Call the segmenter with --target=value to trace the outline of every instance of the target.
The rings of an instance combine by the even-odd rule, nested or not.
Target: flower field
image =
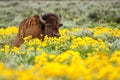
[[[24,39],[24,44],[19,48],[13,47],[12,42],[12,40],[7,43],[4,42],[13,38],[13,41],[17,33],[18,29],[15,25],[10,27],[2,29],[1,27],[0,32],[0,80],[119,80],[120,78],[120,29],[100,26],[96,26],[95,28],[88,27],[84,28],[70,28],[72,29],[61,28],[60,31],[61,37],[57,38],[51,38],[45,37],[44,41],[42,41],[36,38],[37,39],[30,39],[33,37],[29,36],[25,38]]]

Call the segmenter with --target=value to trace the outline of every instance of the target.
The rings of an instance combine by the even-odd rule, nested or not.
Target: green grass
[[[85,0],[75,1],[12,1],[6,0],[8,1],[0,1],[0,27],[5,27],[14,25],[17,26],[19,25],[21,21],[30,16],[37,14],[42,15],[46,13],[52,13],[61,14],[62,16],[62,22],[64,25],[65,26],[82,26],[80,27],[89,26],[94,26],[96,24],[98,25],[107,23],[109,24],[108,26],[116,27],[120,27],[119,25],[120,21],[120,1],[118,0],[111,0],[103,1],[105,0],[96,1],[92,0],[92,1]],[[73,19],[76,18],[78,19]]]

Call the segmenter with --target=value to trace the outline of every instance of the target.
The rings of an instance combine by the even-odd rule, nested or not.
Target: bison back
[[[30,17],[21,22],[21,24],[20,24],[18,33],[14,42],[14,46],[20,47],[19,46],[23,43],[23,39],[26,37],[31,35],[33,39],[34,38],[40,38],[38,39],[43,38],[39,35],[43,33],[42,29],[39,27],[41,27],[39,19],[39,16],[37,15]]]

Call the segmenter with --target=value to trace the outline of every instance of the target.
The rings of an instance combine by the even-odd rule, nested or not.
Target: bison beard
[[[19,26],[19,30],[17,35],[14,41],[14,45],[15,47],[19,47],[24,41],[23,39],[26,37],[31,35],[33,39],[34,38],[38,38],[42,40],[44,40],[44,36],[46,35],[48,35],[48,37],[54,37],[54,36],[58,37],[60,36],[59,33],[59,27],[60,27],[63,25],[59,23],[59,17],[57,15],[50,13],[51,14],[46,14],[41,17],[42,16],[37,15],[30,17],[22,21],[20,25]],[[39,36],[42,34],[43,36]]]

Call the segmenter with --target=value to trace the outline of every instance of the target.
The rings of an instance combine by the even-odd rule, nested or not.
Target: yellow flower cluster
[[[79,37],[75,39],[73,39],[72,44],[70,47],[73,49],[79,46],[86,46],[84,47],[90,46],[96,48],[96,50],[101,49],[108,50],[110,49],[106,47],[104,42],[102,42],[104,41],[100,39],[96,40],[92,38],[88,37],[81,38]]]
[[[24,38],[24,44],[20,47],[19,48],[15,47],[10,47],[10,45],[4,45],[4,47],[1,47],[0,50],[0,78],[2,80],[58,80],[56,79],[65,80],[119,80],[120,78],[120,51],[118,50],[111,51],[110,49],[112,49],[109,47],[113,46],[112,44],[99,38],[95,38],[95,36],[107,34],[107,35],[116,37],[120,37],[120,30],[116,28],[113,29],[100,26],[99,26],[95,28],[85,28],[89,30],[91,33],[93,30],[93,35],[89,36],[82,37],[78,37],[73,33],[79,33],[83,29],[79,28],[73,28],[69,30],[67,29],[61,29],[60,31],[61,37],[57,38],[49,38],[45,35],[44,41],[42,41],[36,38],[31,40],[32,36],[27,36],[29,37]],[[12,36],[12,35],[17,33],[18,29],[18,28],[14,27],[9,27],[5,29],[0,29],[1,32],[4,32],[0,34],[0,36]],[[8,66],[12,64],[19,65],[15,67],[10,66]]]
[[[94,31],[94,36],[97,36],[103,34],[101,35],[105,34],[111,36],[120,37],[120,29],[116,28],[113,29],[108,27],[108,29],[106,26],[106,28],[102,26],[99,26],[95,28]]]
[[[4,29],[0,29],[0,36],[7,36],[8,35],[9,36],[13,34],[13,33],[17,33],[18,32],[18,28],[16,26],[13,26],[9,27],[5,29],[3,28]]]
[[[67,50],[69,51],[64,52],[59,55],[56,55],[58,56],[52,58],[52,60],[49,60],[50,56],[51,55],[47,55],[44,52],[42,55],[36,56],[36,58],[34,59],[38,59],[39,57],[39,60],[35,60],[35,61],[35,63],[40,65],[42,66],[41,71],[40,69],[41,74],[45,74],[48,77],[63,76],[65,75],[66,76],[70,79],[74,80],[79,79],[89,80],[96,79],[106,79],[111,80],[120,79],[120,70],[119,66],[120,68],[120,63],[118,59],[120,59],[120,56],[117,55],[120,55],[120,51],[116,51],[113,56],[115,56],[116,57],[112,57],[109,59],[105,53],[99,52],[95,52],[92,54],[88,54],[88,57],[86,59],[82,59],[79,54],[80,53],[71,50]],[[40,61],[44,60],[46,61],[42,62]],[[44,53],[45,55],[43,55]]]
[[[116,28],[112,28],[114,29],[108,27],[98,26],[95,28],[84,28],[87,29],[90,31],[94,30],[92,31],[94,31],[94,36],[101,35],[102,34],[106,34],[117,37],[120,37],[120,29]],[[17,33],[18,32],[18,28],[16,26],[12,26],[5,29],[3,28],[0,29],[1,34],[0,32],[0,36],[5,35],[3,36],[8,35],[12,35],[13,33]],[[75,33],[73,32],[78,32],[82,29],[78,28],[72,28],[71,30],[65,29],[60,30],[60,34],[63,35],[66,33],[71,33],[69,32]]]
[[[56,56],[57,55],[53,55],[55,54],[50,55],[46,53],[45,52],[35,57],[35,64],[31,67],[26,69],[25,70],[23,65],[20,65],[17,70],[12,68],[8,68],[2,63],[0,63],[0,71],[1,79],[24,80],[38,80],[55,79],[57,77],[61,77],[61,80],[63,77],[71,80],[77,80],[81,79],[85,80],[102,79],[113,80],[117,79],[119,80],[120,78],[120,60],[120,51],[115,51],[110,59],[109,57],[108,59],[107,55],[104,54],[106,53],[96,52],[87,55],[89,56],[85,59],[82,59],[80,56],[79,52],[77,52],[70,50],[68,50],[64,52]]]

